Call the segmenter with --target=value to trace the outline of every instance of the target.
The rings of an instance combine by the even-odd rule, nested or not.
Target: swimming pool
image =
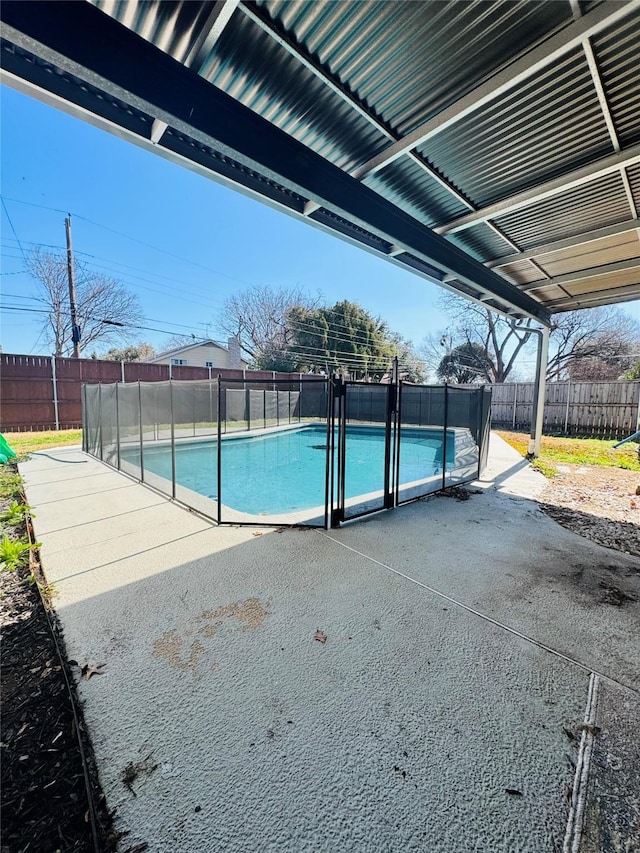
[[[324,506],[325,500],[326,455],[327,427],[312,425],[255,435],[225,437],[222,441],[221,504],[238,512],[259,516],[295,513]],[[385,434],[383,428],[347,425],[346,443],[345,500],[382,491],[384,483]],[[217,439],[175,443],[175,484],[217,502]],[[422,428],[403,428],[399,480],[400,484],[426,480],[442,472],[443,430]],[[170,444],[145,444],[143,455],[144,471],[171,483],[172,463]],[[140,464],[140,447],[122,447],[121,462],[136,466]],[[450,430],[447,434],[447,466],[451,466],[455,457],[455,434]]]

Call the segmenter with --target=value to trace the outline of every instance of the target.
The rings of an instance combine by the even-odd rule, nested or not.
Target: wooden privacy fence
[[[81,424],[81,383],[105,383],[143,381],[189,380],[214,378],[243,379],[249,384],[252,379],[279,379],[297,383],[319,377],[268,371],[245,371],[240,369],[208,368],[127,362],[0,354],[0,432],[79,428]]]
[[[546,390],[543,432],[548,433],[606,438],[623,438],[640,429],[640,414],[639,410],[640,382],[636,381],[547,382]],[[492,385],[492,426],[516,430],[530,427],[533,408],[534,382],[518,382]]]

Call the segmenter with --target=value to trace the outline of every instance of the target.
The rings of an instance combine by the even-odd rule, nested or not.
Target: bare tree
[[[247,290],[231,297],[224,304],[219,325],[226,334],[239,337],[243,350],[258,364],[275,353],[288,351],[293,342],[293,334],[287,323],[287,317],[292,308],[297,307],[312,309],[319,301],[310,297],[299,287],[283,288],[276,289],[269,286],[253,286]]]
[[[477,375],[489,383],[504,383],[512,373],[518,357],[532,337],[528,322],[515,329],[508,319],[491,311],[485,307],[450,293],[444,293],[440,299],[440,304],[449,317],[451,325],[441,334],[427,338],[420,349],[430,367],[437,371],[443,358],[449,355],[458,347],[463,347],[467,356],[473,355],[477,360]]]
[[[617,378],[634,364],[634,354],[640,348],[640,325],[622,310],[610,306],[567,312],[555,316],[550,339],[551,356],[548,363],[547,376],[554,379],[606,379]]]
[[[633,363],[633,355],[640,347],[640,328],[638,323],[620,309],[605,307],[566,312],[554,316],[550,332],[550,356],[547,369],[547,379],[600,379],[619,378]],[[532,341],[532,322],[528,321],[514,326],[509,320],[463,298],[448,293],[441,296],[441,304],[450,318],[450,326],[441,335],[428,337],[420,349],[430,366],[437,369],[442,359],[461,347],[466,347],[465,352],[476,353],[479,372],[487,383],[502,383],[514,375],[518,357]]]
[[[129,340],[143,317],[138,297],[130,293],[117,281],[101,274],[91,272],[81,263],[76,263],[76,300],[78,320],[81,331],[80,345],[84,348],[97,342],[106,343]],[[70,313],[66,256],[35,249],[27,258],[27,271],[39,282],[43,302],[48,311],[43,330],[47,343],[51,344],[55,355],[59,357],[69,354],[72,350],[72,325]]]

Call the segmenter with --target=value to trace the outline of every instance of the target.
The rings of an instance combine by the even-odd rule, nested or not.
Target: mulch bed
[[[640,473],[618,468],[567,464],[558,466],[558,475],[549,480],[539,500],[543,510],[561,524],[574,532],[602,545],[640,558],[640,496],[635,493],[640,484]]]
[[[66,659],[63,641],[55,614],[46,610],[36,584],[28,581],[29,569],[19,569],[15,572],[0,571],[0,624],[2,628],[2,661],[0,681],[2,691],[1,750],[1,853],[18,853],[114,850],[117,840],[98,780],[98,776],[75,687]]]

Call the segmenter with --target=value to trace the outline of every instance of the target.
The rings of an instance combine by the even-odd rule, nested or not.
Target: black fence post
[[[401,379],[398,384],[398,391],[395,424],[395,471],[394,506],[398,506],[399,500],[400,468],[400,459],[402,435],[402,408],[403,384]]]
[[[222,462],[221,441],[222,439],[220,414],[221,410],[221,376],[219,373],[218,378],[218,408],[217,431],[217,523],[222,524],[221,501],[221,484],[222,480],[221,469]]]
[[[103,453],[103,424],[102,401],[102,382],[98,386],[98,400],[99,422],[99,433],[100,453],[99,458],[103,461],[104,454]]]
[[[142,409],[141,383],[138,379],[138,402],[139,412],[138,410],[139,418],[139,438],[140,460],[140,479],[144,484],[144,470],[143,447],[143,432]]]
[[[170,424],[171,447],[171,459],[172,481],[172,497],[175,501],[176,495],[176,466],[175,443],[175,425],[174,410],[173,387],[173,381],[169,381],[170,410],[171,426]]]
[[[338,527],[344,518],[345,498],[345,461],[346,439],[346,399],[347,387],[343,376],[338,376],[331,384],[332,407],[334,420],[333,445],[335,445],[335,408],[337,400],[338,413],[337,446],[337,465],[335,491],[332,486],[332,527]],[[334,476],[334,465],[332,465],[332,480]]]
[[[116,383],[115,389],[116,401],[116,449],[117,469],[121,471],[121,461],[120,438],[120,428],[119,405],[119,383]]]
[[[331,380],[327,379],[325,383],[326,410],[327,426],[325,470],[325,500],[324,529],[330,529],[332,521],[333,497],[333,476],[334,458],[333,453],[334,439],[333,416],[333,394],[330,393],[331,387]]]
[[[82,450],[87,453],[88,443],[87,434],[88,430],[87,425],[87,414],[86,391],[86,383],[82,383],[81,390],[82,409],[81,413],[82,433]]]
[[[443,436],[443,469],[442,488],[446,489],[446,477],[447,455],[447,442],[448,436],[447,432],[448,426],[448,386],[445,381],[444,388],[444,415],[443,419],[444,423]]]
[[[385,509],[394,507],[394,498],[391,481],[392,437],[392,423],[396,407],[397,384],[394,382],[387,387],[387,394],[385,420],[385,444],[384,467],[384,497],[383,504]]]

